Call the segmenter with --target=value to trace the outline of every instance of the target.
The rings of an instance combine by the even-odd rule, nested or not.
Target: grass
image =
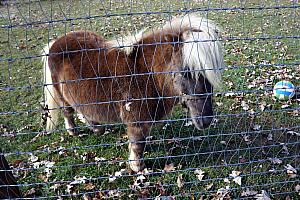
[[[0,44],[0,124],[0,144],[12,166],[22,191],[25,196],[35,198],[41,197],[60,196],[65,199],[79,199],[86,193],[94,197],[116,196],[124,199],[130,198],[154,198],[158,196],[174,196],[180,199],[217,198],[221,189],[231,186],[227,198],[243,198],[242,193],[248,189],[258,192],[265,190],[275,199],[286,198],[299,199],[295,188],[299,183],[299,178],[288,175],[284,166],[289,164],[299,170],[299,136],[289,134],[289,131],[299,132],[299,101],[295,99],[291,100],[288,108],[281,108],[286,103],[275,101],[272,97],[272,87],[276,81],[283,79],[291,80],[297,86],[300,82],[299,60],[300,56],[299,44],[300,26],[298,8],[287,8],[295,5],[289,1],[252,1],[243,3],[235,1],[209,3],[205,1],[157,1],[69,1],[39,1],[28,3],[26,0],[14,5],[0,6],[0,23],[1,27]],[[93,135],[88,130],[82,129],[88,134],[82,137],[69,137],[61,124],[58,131],[47,135],[37,136],[44,129],[41,120],[42,84],[42,67],[39,55],[43,44],[69,31],[83,29],[91,30],[110,38],[118,37],[145,27],[156,27],[172,15],[188,9],[200,12],[218,23],[224,31],[225,59],[228,68],[224,73],[224,88],[221,94],[215,95],[215,105],[218,121],[214,126],[200,132],[192,126],[185,126],[186,121],[176,121],[161,129],[153,130],[146,149],[145,161],[151,173],[145,176],[147,181],[134,185],[141,176],[129,173],[110,181],[109,177],[126,167],[127,153],[127,146],[124,126],[109,127],[108,133],[102,136]],[[229,176],[233,170],[241,172],[242,182],[241,186],[233,182],[233,178]],[[195,169],[201,169],[206,172],[203,180],[198,180],[194,173]],[[171,119],[185,118],[181,108],[177,108]],[[175,169],[167,173],[162,169],[173,162]],[[184,184],[182,188],[177,187],[178,177],[182,173]],[[269,158],[279,158],[282,164],[274,164]],[[86,177],[86,182],[70,183],[79,178]],[[286,8],[272,9],[275,6],[287,6]],[[137,14],[142,12],[154,12],[154,14]],[[37,162],[41,162],[39,167],[33,168]],[[231,183],[223,182],[226,177]],[[271,9],[257,9],[265,6]],[[232,8],[222,10],[217,8]],[[54,162],[53,168],[49,162]],[[70,193],[76,195],[71,198]],[[52,23],[43,23],[52,20]]]

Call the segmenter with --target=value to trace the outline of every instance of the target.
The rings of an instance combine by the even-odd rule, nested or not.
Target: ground
[[[269,196],[274,199],[299,198],[299,152],[300,148],[299,111],[299,100],[295,98],[287,102],[276,101],[272,96],[272,87],[279,80],[291,80],[297,87],[300,82],[300,48],[300,4],[295,1],[217,1],[213,3],[208,1],[143,0],[101,1],[4,1],[0,7],[0,23],[1,27],[0,48],[0,146],[14,169],[14,173],[25,197],[63,198],[68,200],[72,194],[74,199],[94,197],[149,198],[162,197],[183,199],[218,198],[223,195],[227,198],[250,198],[262,196]],[[103,136],[98,136],[83,128],[84,135],[77,137],[68,136],[62,123],[54,133],[43,135],[44,126],[41,122],[42,104],[42,68],[40,52],[45,43],[69,31],[83,29],[94,31],[108,38],[117,38],[145,27],[152,28],[158,26],[171,17],[187,12],[198,12],[222,26],[226,67],[224,74],[224,87],[214,95],[215,102],[216,118],[215,124],[206,130],[198,131],[186,121],[184,113],[179,106],[162,129],[153,130],[146,149],[145,158],[148,171],[144,175],[131,173],[126,167],[127,151],[127,140],[124,126],[109,126]]]

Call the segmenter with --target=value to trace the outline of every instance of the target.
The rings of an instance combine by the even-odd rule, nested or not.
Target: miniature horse
[[[144,166],[143,159],[143,153],[145,145],[145,139],[154,123],[166,116],[178,102],[182,102],[188,109],[193,123],[198,130],[209,126],[213,118],[212,96],[213,88],[220,86],[222,70],[224,66],[222,47],[219,36],[219,29],[210,21],[204,18],[193,15],[186,15],[167,22],[163,27],[149,32],[143,31],[133,36],[129,36],[121,41],[115,40],[108,41],[94,33],[86,31],[76,31],[68,33],[47,45],[43,50],[43,54],[45,86],[45,103],[48,110],[47,131],[52,130],[57,121],[59,108],[62,108],[65,121],[66,128],[71,135],[76,134],[76,127],[74,121],[74,113],[82,115],[86,123],[91,126],[97,131],[97,125],[110,122],[120,122],[127,125],[127,132],[129,139],[129,164],[132,170],[136,172],[143,170]]]

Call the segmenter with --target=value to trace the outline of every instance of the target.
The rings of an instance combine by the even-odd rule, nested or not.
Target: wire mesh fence
[[[133,199],[298,199],[300,192],[299,174],[300,130],[299,124],[300,44],[300,5],[298,1],[223,1],[169,0],[75,1],[64,0],[60,1],[0,1],[1,46],[0,51],[0,156],[0,199],[95,199],[110,198]],[[280,80],[287,80],[295,85],[295,96],[281,102],[273,96],[273,86]],[[53,127],[54,111],[58,111],[57,125]],[[221,87],[217,87],[220,74],[222,78]],[[42,57],[49,66],[43,68]]]

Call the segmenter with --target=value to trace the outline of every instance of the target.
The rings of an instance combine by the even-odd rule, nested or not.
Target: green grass
[[[296,85],[300,84],[299,64],[295,65],[300,59],[299,39],[288,38],[284,36],[300,36],[299,9],[246,9],[255,7],[292,6],[292,2],[254,1],[243,3],[236,1],[218,1],[213,3],[192,1],[159,0],[129,1],[64,1],[40,1],[0,7],[0,23],[1,27],[0,44],[0,144],[12,166],[16,169],[15,174],[19,183],[25,185],[20,188],[24,194],[34,187],[35,193],[27,197],[39,197],[68,195],[67,186],[77,177],[86,177],[90,182],[73,185],[72,194],[90,192],[90,196],[95,196],[95,191],[100,191],[97,196],[113,196],[107,190],[116,190],[122,199],[143,197],[154,198],[159,195],[167,196],[171,195],[183,199],[216,198],[218,189],[230,186],[230,198],[238,199],[246,188],[259,192],[264,189],[275,199],[290,197],[294,199],[300,198],[294,188],[300,182],[298,177],[294,178],[287,175],[284,165],[290,164],[299,170],[299,137],[287,133],[288,130],[299,131],[299,105],[296,99],[291,100],[289,109],[282,109],[283,102],[275,101],[272,97],[272,87],[276,81],[283,79],[291,80]],[[158,26],[171,16],[170,14],[147,14],[121,15],[128,13],[172,11],[174,16],[181,10],[195,9],[234,8],[243,7],[245,10],[211,10],[202,14],[217,22],[223,30],[225,49],[225,60],[228,67],[224,73],[224,87],[221,95],[215,95],[215,105],[218,121],[216,125],[206,130],[198,131],[192,126],[183,126],[187,122],[179,121],[172,123],[165,129],[154,129],[145,153],[146,165],[153,173],[146,175],[148,183],[144,183],[137,187],[132,187],[138,176],[134,174],[126,174],[109,183],[109,176],[122,169],[126,168],[127,150],[125,127],[112,127],[108,134],[101,136],[93,135],[88,129],[82,129],[88,134],[82,137],[69,137],[65,131],[59,131],[46,135],[36,136],[44,129],[41,122],[42,82],[42,64],[38,56],[45,43],[69,31],[83,29],[92,30],[108,38],[119,37],[146,27],[152,28]],[[35,169],[27,151],[38,157],[38,161],[50,161],[55,163],[49,178],[43,163],[40,168]],[[233,170],[241,171],[242,185],[236,185],[229,176]],[[177,119],[185,116],[179,106],[169,119]],[[203,180],[199,181],[193,170],[199,168],[206,172]],[[163,171],[165,165],[173,162],[176,170],[167,173]],[[178,189],[177,182],[179,174],[183,174],[185,185]],[[268,158],[279,158],[283,164],[273,164]],[[242,100],[250,107],[246,111],[242,106]],[[46,22],[53,19],[53,23],[30,24],[34,22]],[[245,40],[231,40],[227,38],[248,38]],[[103,17],[111,14],[120,14],[121,16]],[[223,94],[224,92],[234,92],[234,96]],[[257,125],[261,126],[259,132],[253,129]],[[230,184],[224,182],[224,178],[230,178]],[[270,38],[263,40],[251,40],[254,38]],[[271,133],[273,140],[267,140]],[[81,194],[73,199],[83,198]],[[12,28],[2,28],[10,24]],[[58,129],[63,130],[63,122]],[[75,19],[69,22],[62,19]],[[275,39],[276,35],[284,38]],[[244,139],[247,134],[249,142]],[[206,187],[212,183],[211,189]],[[103,157],[103,161],[96,160]],[[272,168],[278,171],[271,172]],[[288,151],[284,150],[285,145]]]

